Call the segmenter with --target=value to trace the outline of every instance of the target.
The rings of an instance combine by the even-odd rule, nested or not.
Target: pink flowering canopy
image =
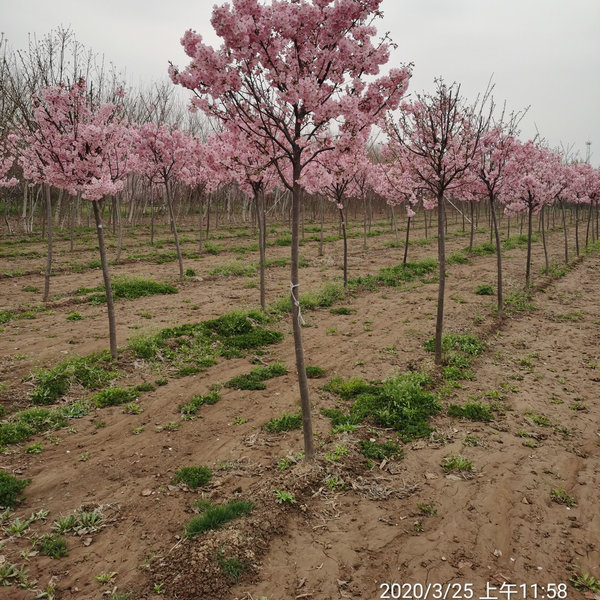
[[[24,146],[20,158],[25,178],[38,183],[45,183],[64,189],[73,194],[80,192],[85,200],[98,200],[106,195],[118,193],[123,187],[122,179],[126,173],[130,142],[127,128],[119,121],[119,109],[113,104],[94,105],[89,99],[84,79],[69,88],[60,85],[42,89],[35,99],[34,116],[34,128],[24,134],[21,140]]]
[[[385,76],[374,78],[389,58],[390,43],[373,44],[372,37],[377,33],[370,23],[379,12],[380,0],[299,0],[294,2],[276,0],[264,5],[257,0],[234,0],[232,4],[214,7],[212,25],[224,44],[216,50],[204,43],[200,35],[189,29],[181,41],[191,62],[183,71],[171,65],[170,74],[174,82],[194,91],[196,107],[219,118],[227,127],[238,128],[260,146],[266,144],[284,183],[291,188],[293,173],[285,172],[280,163],[304,155],[300,170],[320,153],[333,147],[335,141],[367,128],[382,117],[386,109],[395,109],[408,86],[410,68],[393,69]],[[333,121],[338,122],[334,131],[330,126]],[[369,84],[363,80],[370,75]]]

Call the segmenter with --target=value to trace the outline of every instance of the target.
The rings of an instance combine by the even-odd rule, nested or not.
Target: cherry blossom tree
[[[379,12],[381,0],[274,0],[264,4],[256,0],[234,0],[232,5],[226,4],[214,8],[211,21],[217,34],[224,41],[217,51],[204,43],[200,35],[190,30],[183,36],[182,45],[192,61],[183,71],[171,66],[170,75],[174,82],[194,91],[196,107],[219,119],[226,128],[237,128],[245,132],[248,138],[268,148],[275,168],[292,197],[292,230],[290,291],[295,351],[303,420],[305,455],[309,461],[315,456],[300,317],[298,263],[299,255],[299,218],[302,193],[300,181],[304,168],[322,154],[334,148],[339,138],[352,135],[358,130],[368,128],[389,109],[396,108],[407,86],[410,72],[407,68],[390,70],[389,75],[374,78],[389,58],[390,45],[385,39],[375,45],[371,40],[377,32],[371,24]],[[335,130],[330,126],[337,120]]]
[[[118,107],[111,103],[97,105],[92,103],[87,93],[85,81],[81,79],[69,88],[60,85],[42,89],[34,100],[33,127],[24,134],[22,141],[24,145],[20,158],[25,177],[35,182],[45,184],[49,194],[49,185],[65,190],[72,194],[80,193],[82,198],[91,201],[94,210],[108,310],[110,347],[112,357],[117,358],[117,344],[114,305],[105,247],[102,222],[98,202],[106,196],[118,193],[123,188],[123,179],[127,170],[127,158],[130,146],[128,130],[120,121]]]
[[[481,187],[482,195],[486,195],[489,201],[496,247],[497,265],[497,310],[499,319],[503,320],[503,298],[502,257],[501,246],[496,209],[498,203],[506,201],[505,192],[508,186],[507,182],[510,176],[510,170],[515,164],[511,159],[515,142],[517,120],[514,116],[506,124],[501,121],[490,127],[482,137],[478,152],[472,168],[474,175]],[[473,231],[473,221],[470,229]],[[471,222],[473,216],[471,212]]]
[[[559,156],[537,145],[532,141],[524,143],[516,143],[511,157],[512,165],[510,170],[509,193],[511,200],[506,204],[505,213],[511,215],[526,213],[528,221],[528,237],[525,280],[525,287],[529,288],[531,280],[531,248],[533,215],[538,213],[543,209],[544,205],[552,203],[563,189],[564,185],[557,176],[561,169],[561,160]]]
[[[135,129],[133,148],[132,167],[137,173],[145,175],[153,184],[157,182],[164,185],[171,228],[173,233],[178,260],[180,281],[183,281],[184,275],[183,263],[176,222],[173,206],[173,198],[172,191],[173,181],[185,177],[184,172],[191,158],[202,156],[202,150],[198,141],[176,128],[152,123],[145,123]]]
[[[389,120],[387,126],[391,148],[398,157],[407,151],[409,159],[405,162],[410,178],[433,196],[430,207],[438,207],[438,246],[439,280],[435,342],[435,363],[441,365],[445,282],[445,203],[447,194],[459,190],[475,157],[484,128],[484,121],[480,112],[466,105],[460,94],[460,87],[454,84],[449,86],[437,79],[435,94],[417,95],[415,100],[402,106],[403,110],[397,121]]]

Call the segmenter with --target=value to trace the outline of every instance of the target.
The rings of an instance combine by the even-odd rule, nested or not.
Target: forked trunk
[[[107,308],[109,324],[109,330],[110,350],[112,358],[116,359],[118,355],[116,332],[116,326],[114,304],[113,296],[105,246],[102,222],[97,200],[92,202],[97,231],[99,249],[107,302]]]

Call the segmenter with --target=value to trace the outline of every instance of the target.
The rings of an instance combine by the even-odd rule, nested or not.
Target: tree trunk
[[[532,231],[533,208],[531,200],[528,204],[528,240],[527,247],[526,270],[526,285],[527,290],[530,286],[531,257]]]
[[[184,278],[184,273],[182,257],[181,250],[179,242],[177,228],[173,208],[170,186],[168,181],[165,181],[167,200],[168,207],[172,230],[174,238],[178,261],[179,269],[179,276],[181,282]]]
[[[542,206],[541,213],[541,229],[543,246],[545,261],[545,275],[548,276],[549,272],[549,263],[545,232],[544,212],[545,206]]]
[[[115,198],[115,204],[117,220],[118,234],[118,243],[117,250],[116,263],[119,263],[122,251],[123,233],[121,210],[120,195]]]
[[[399,241],[398,228],[396,219],[395,214],[394,206],[392,204],[391,208],[391,212],[393,228],[395,233],[395,239],[397,245]],[[365,243],[365,247],[366,249],[366,245]]]
[[[367,247],[367,205],[366,196],[363,196],[363,247],[366,251]]]
[[[565,264],[568,264],[569,259],[568,252],[568,237],[566,219],[564,203],[561,200],[560,203],[562,218],[564,238],[564,246]]]
[[[256,216],[258,224],[259,250],[260,291],[260,300],[262,311],[266,310],[265,274],[265,238],[264,234],[265,224],[264,199],[264,190],[262,184],[255,192]]]
[[[443,191],[440,191],[437,198],[438,202],[438,251],[439,273],[439,280],[437,310],[435,342],[435,365],[442,365],[442,343],[445,287],[445,223],[444,196]]]
[[[471,219],[470,230],[469,253],[472,251],[473,244],[474,238],[474,209],[473,202],[470,202],[470,215]]]
[[[501,244],[499,231],[496,212],[495,209],[493,195],[490,193],[489,199],[493,217],[493,225],[496,244],[497,264],[497,311],[498,317],[501,321],[504,317],[503,308],[503,290],[502,265]]]
[[[43,301],[47,303],[49,299],[51,268],[52,268],[53,240],[52,208],[51,195],[51,189],[49,185],[45,183],[44,187],[46,204],[46,216],[47,238],[47,258],[44,283],[44,292]]]
[[[301,167],[300,163],[301,157],[300,152],[295,153],[293,165],[293,186],[291,214],[292,218],[291,271],[291,281],[290,290],[295,353],[302,413],[304,444],[306,460],[313,461],[315,454],[308,383],[306,370],[301,325],[301,318],[299,298],[299,226],[300,206],[302,191],[298,181],[301,173]]]
[[[579,230],[578,226],[579,220],[579,206],[577,203],[575,206],[575,231],[576,251],[576,255],[579,256],[580,255],[579,238]]]
[[[348,263],[347,240],[346,223],[344,213],[344,209],[340,207],[339,211],[343,240],[343,273],[344,289],[348,288],[347,287],[348,275]]]
[[[407,263],[407,258],[409,243],[409,238],[411,222],[411,218],[409,215],[407,222],[407,227],[404,247],[403,262],[403,268],[405,268]]]
[[[116,332],[116,327],[114,303],[111,283],[106,254],[102,222],[97,200],[92,202],[97,231],[101,262],[107,302],[107,308],[109,324],[109,329],[110,351],[113,359],[117,359],[118,355]]]
[[[324,227],[324,222],[325,202],[322,197],[320,202],[321,208],[321,214],[320,231],[319,248],[318,255],[323,257],[323,249]],[[366,227],[366,219],[365,221],[365,229]]]

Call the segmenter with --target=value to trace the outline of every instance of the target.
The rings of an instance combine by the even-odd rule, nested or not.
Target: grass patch
[[[175,485],[182,483],[193,489],[206,486],[212,480],[212,472],[207,466],[189,466],[179,469],[170,482]]]
[[[335,307],[330,309],[330,313],[332,314],[339,315],[349,315],[356,311],[355,310],[347,307]]]
[[[448,352],[454,350],[470,356],[476,356],[482,354],[485,349],[485,344],[475,336],[469,333],[459,334],[450,333],[442,335],[442,352]],[[424,347],[426,351],[431,352],[435,351],[435,338],[425,341]]]
[[[472,463],[467,459],[461,455],[453,455],[449,457],[446,457],[442,463],[442,467],[445,472],[460,471],[472,471],[473,469]]]
[[[178,292],[177,288],[172,285],[151,280],[147,280],[137,277],[120,276],[122,277],[115,277],[111,283],[114,299],[120,299],[122,298],[130,300],[147,296],[163,294],[173,294]],[[89,302],[93,304],[101,304],[106,302],[106,293],[94,294],[89,297]]]
[[[276,433],[302,428],[302,418],[301,414],[297,413],[292,414],[288,413],[284,413],[280,418],[273,418],[263,425],[264,430],[270,433]]]
[[[521,312],[532,310],[537,310],[535,306],[531,302],[532,294],[522,291],[516,290],[507,295],[504,300],[504,311],[507,315],[512,316]]]
[[[247,563],[234,556],[228,556],[223,549],[220,549],[217,554],[217,562],[223,574],[228,578],[236,583],[240,580],[239,579],[248,566]]]
[[[378,443],[367,440],[361,440],[360,445],[362,454],[366,457],[372,459],[381,460],[385,458],[402,458],[404,454],[402,450],[396,442],[388,442]]]
[[[220,399],[220,395],[218,391],[213,390],[213,391],[206,395],[194,395],[190,401],[184,404],[179,407],[183,415],[195,415],[199,411],[200,407],[206,404],[212,405],[217,403]]]
[[[494,419],[491,409],[489,405],[476,402],[470,402],[463,405],[451,404],[448,408],[448,415],[454,417],[476,421],[490,422]]]
[[[490,296],[494,295],[494,288],[490,285],[486,284],[482,284],[477,286],[475,290],[475,294],[478,295]]]
[[[446,265],[459,264],[467,264],[471,262],[468,256],[462,252],[458,251],[451,254],[446,260]]]
[[[407,262],[405,266],[401,264],[395,266],[382,268],[376,275],[355,278],[348,281],[348,286],[351,291],[363,286],[369,289],[375,289],[380,286],[397,287],[403,283],[413,281],[418,278],[429,274],[437,270],[438,264],[435,259],[430,258],[415,262]]]
[[[471,255],[480,256],[484,256],[496,253],[496,249],[495,245],[489,242],[485,242],[481,244],[472,247],[470,252],[468,248],[465,248],[465,252],[469,252]]]
[[[286,368],[280,363],[276,363],[265,367],[259,367],[250,371],[250,373],[240,375],[231,379],[224,384],[225,387],[241,390],[255,390],[266,389],[266,386],[263,382],[267,380],[287,374]]]
[[[125,404],[133,402],[138,398],[138,392],[132,389],[129,390],[118,387],[109,387],[99,392],[93,397],[93,401],[96,406],[102,408],[107,406],[111,406]]]
[[[403,441],[407,441],[426,436],[432,431],[428,423],[430,416],[438,413],[441,409],[435,395],[426,389],[431,385],[431,378],[425,374],[412,372],[397,376],[382,382],[367,383],[357,377],[344,381],[341,377],[333,378],[325,388],[345,399],[352,399],[353,403],[347,412],[339,409],[325,409],[321,413],[331,418],[333,426],[354,425],[368,419],[380,426],[391,428],[398,431]]]
[[[210,530],[217,529],[226,523],[246,515],[250,514],[255,505],[251,502],[246,500],[238,500],[220,505],[210,505],[206,506],[204,513],[193,518],[188,522],[185,528],[185,534],[188,539]]]
[[[20,479],[4,471],[0,471],[0,507],[7,508],[14,508],[20,501],[22,492],[24,489],[31,481],[30,479]]]
[[[68,556],[66,541],[64,537],[59,534],[52,534],[50,535],[45,535],[37,541],[36,546],[41,553],[54,559],[57,559]]]
[[[326,373],[326,370],[320,367],[307,365],[306,368],[306,372],[307,378],[311,379],[324,377]]]
[[[257,271],[256,267],[252,264],[242,263],[232,263],[227,265],[222,265],[213,269],[209,273],[209,275],[219,277],[246,276],[250,277],[255,275]]]

